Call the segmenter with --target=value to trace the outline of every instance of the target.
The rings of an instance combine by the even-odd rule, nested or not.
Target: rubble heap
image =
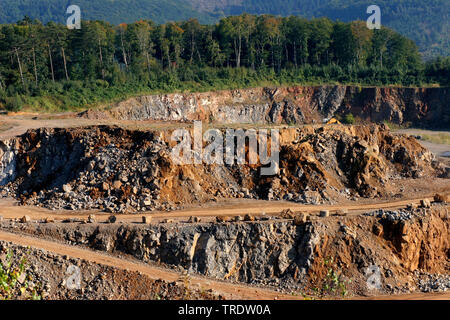
[[[135,131],[109,126],[63,129],[46,129],[30,130],[13,141],[0,142],[0,156],[3,168],[7,168],[7,172],[0,172],[3,178],[0,192],[1,196],[15,196],[21,203],[42,206],[53,209],[99,209],[111,212],[134,212],[152,210],[172,210],[188,204],[235,198],[245,198],[292,201],[311,204],[330,203],[341,198],[352,199],[359,197],[382,197],[389,193],[389,183],[391,179],[412,178],[438,175],[440,171],[430,152],[422,147],[414,138],[401,135],[393,135],[386,126],[313,126],[287,130],[295,131],[290,139],[282,139],[278,174],[271,176],[260,176],[260,165],[176,165],[172,159],[168,136],[161,132]]]

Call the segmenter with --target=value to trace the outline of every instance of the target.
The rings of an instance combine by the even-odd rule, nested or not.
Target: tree
[[[330,56],[331,36],[333,29],[333,24],[330,19],[324,18],[315,19],[310,22],[310,32],[314,35],[310,37],[308,43],[310,55],[310,63],[320,65],[325,64],[329,64],[330,60]]]
[[[351,33],[353,37],[353,41],[356,55],[356,64],[363,66],[366,64],[366,60],[369,54],[371,41],[373,34],[372,30],[368,29],[365,22],[361,21],[355,21],[350,24]]]
[[[342,22],[338,22],[333,26],[332,43],[333,59],[335,63],[342,66],[346,66],[354,63],[357,58],[356,50],[356,46],[350,25]]]

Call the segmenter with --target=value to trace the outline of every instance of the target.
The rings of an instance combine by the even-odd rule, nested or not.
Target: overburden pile
[[[67,129],[46,129],[30,130],[16,139],[0,142],[0,156],[2,164],[0,175],[1,196],[15,196],[24,205],[37,205],[52,209],[98,209],[118,213],[129,213],[152,210],[172,210],[188,205],[237,198],[284,200],[313,204],[328,203],[342,199],[370,198],[389,196],[391,179],[413,179],[443,174],[443,170],[433,158],[433,154],[421,146],[414,138],[403,135],[393,135],[385,125],[355,126],[325,125],[281,130],[279,173],[272,176],[260,176],[260,165],[177,165],[171,158],[170,131],[147,132],[126,130],[118,127],[102,126]]]

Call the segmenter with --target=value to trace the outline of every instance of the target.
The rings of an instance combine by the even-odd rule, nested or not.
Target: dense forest
[[[224,14],[229,15],[240,14],[244,12],[258,14],[268,13],[278,15],[296,15],[310,18],[315,17],[327,17],[333,20],[338,20],[346,22],[357,20],[367,20],[366,10],[369,5],[376,4],[381,8],[382,16],[382,24],[397,31],[415,41],[421,52],[427,58],[438,55],[450,55],[450,1],[446,0],[366,0],[260,0],[188,0],[200,9],[207,4],[209,9],[215,8]]]
[[[215,23],[221,18],[232,15],[239,15],[243,13],[258,14],[271,14],[283,16],[294,15],[308,19],[312,18],[327,17],[333,20],[348,22],[356,20],[366,20],[368,16],[366,10],[369,5],[376,4],[381,8],[383,25],[393,29],[416,42],[422,55],[427,59],[437,56],[450,56],[450,0],[379,0],[375,1],[369,0],[196,0],[43,0],[0,0],[0,23],[15,23],[26,15],[34,19],[38,19],[44,23],[51,21],[64,23],[66,18],[65,11],[68,5],[75,4],[81,7],[83,19],[88,20],[101,20],[117,25],[121,23],[129,23],[143,19],[150,19],[158,23],[196,18],[202,23]]]
[[[208,90],[265,85],[337,83],[355,83],[363,85],[396,85],[415,86],[434,83],[444,85],[450,85],[450,58],[439,58],[424,64],[414,42],[390,29],[369,30],[364,22],[356,21],[348,23],[334,22],[326,18],[308,20],[293,16],[285,18],[268,15],[244,15],[222,18],[218,24],[202,25],[195,19],[174,23],[158,24],[148,20],[115,26],[103,21],[83,21],[81,30],[69,30],[66,26],[51,22],[45,25],[36,20],[25,18],[17,23],[0,26],[0,104],[9,110],[19,110],[25,105],[38,109],[52,110],[82,107],[91,104],[118,99],[141,93],[192,90]]]

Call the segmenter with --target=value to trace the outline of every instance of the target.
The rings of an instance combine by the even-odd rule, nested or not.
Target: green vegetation
[[[0,300],[8,300],[20,298],[25,299],[40,300],[42,299],[39,286],[35,286],[30,280],[31,280],[30,276],[26,272],[25,268],[27,261],[23,257],[17,265],[12,262],[12,252],[8,250],[4,262],[0,261]]]
[[[343,121],[346,124],[354,124],[356,120],[355,119],[355,118],[352,113],[347,114],[344,118]]]
[[[441,132],[443,133],[429,134],[424,134],[422,137],[423,140],[438,144],[443,144],[450,145],[450,133],[445,133]]]
[[[324,279],[321,280],[321,287],[315,288],[315,292],[321,297],[325,297],[331,295],[335,295],[337,294],[344,298],[348,295],[348,291],[347,286],[352,280],[344,280],[342,275],[336,270],[337,268],[334,262],[333,256],[329,258],[325,258],[323,262],[324,267],[327,269],[327,273]]]
[[[114,1],[108,0],[79,0],[75,1],[47,0],[2,0],[0,3],[0,23],[13,23],[21,19],[25,16],[28,16],[46,23],[51,21],[60,23],[64,23],[69,15],[65,15],[67,7],[72,4],[78,5],[82,10],[82,17],[86,20],[103,20],[115,24],[134,22],[141,19],[151,19],[159,23],[164,23],[170,21],[174,21],[192,18],[197,18],[203,22],[208,23],[214,21],[215,17],[211,14],[194,10],[188,1],[180,0],[118,0]]]
[[[284,15],[292,14],[307,17],[327,17],[333,20],[347,21],[360,20],[367,20],[366,8],[374,3],[380,7],[382,16],[382,24],[395,30],[415,41],[424,55],[428,58],[439,55],[450,56],[450,46],[449,37],[450,21],[448,15],[450,11],[450,2],[446,0],[429,0],[425,1],[417,0],[379,0],[375,2],[371,0],[321,0],[317,1],[305,0],[277,0],[275,6],[273,0],[248,0],[243,2],[238,6],[226,7],[224,10],[225,14],[239,14],[243,12],[260,14],[265,13]],[[217,3],[222,0],[210,0]],[[189,0],[195,2],[198,0]]]
[[[116,101],[139,94],[181,91],[201,91],[250,87],[269,85],[318,84],[338,84],[421,86],[425,84],[449,85],[450,58],[440,58],[428,63],[423,63],[414,42],[389,29],[369,30],[361,20],[349,23],[333,22],[325,18],[310,20],[294,17],[283,18],[267,15],[257,16],[245,14],[225,18],[215,25],[203,25],[194,19],[175,23],[157,24],[151,21],[142,21],[116,26],[100,21],[83,21],[81,30],[69,30],[63,25],[52,23],[43,25],[38,21],[25,18],[17,23],[0,26],[0,106],[11,111],[21,110],[24,106],[29,109],[51,111],[75,109]]]
[[[382,122],[391,130],[396,130],[407,129],[412,127],[412,123],[410,122],[405,122],[401,124],[392,123],[392,122],[386,120]]]
[[[214,23],[221,17],[245,13],[258,14],[271,14],[285,16],[294,15],[306,18],[323,17],[346,22],[357,20],[366,20],[368,16],[366,10],[369,5],[376,4],[381,8],[383,25],[393,29],[410,38],[417,43],[422,53],[428,58],[440,55],[446,56],[450,55],[450,43],[448,39],[450,20],[448,16],[450,9],[450,2],[446,0],[379,0],[375,2],[371,0],[253,0],[241,1],[207,0],[93,0],[61,1],[57,0],[1,0],[0,5],[0,23],[14,23],[26,15],[46,23],[50,21],[64,23],[67,16],[64,15],[66,8],[69,4],[76,4],[81,7],[83,19],[88,20],[104,20],[114,24],[129,23],[142,19],[150,19],[159,23],[163,23],[191,18],[196,18],[203,23]]]

